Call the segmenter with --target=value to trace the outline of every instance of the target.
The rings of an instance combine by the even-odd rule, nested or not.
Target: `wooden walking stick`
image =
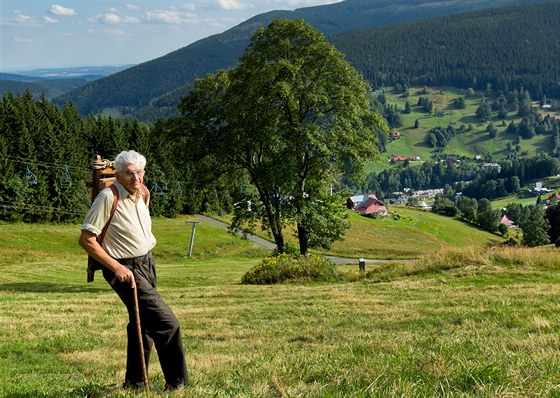
[[[142,336],[140,318],[138,300],[136,284],[133,288],[134,307],[136,322],[138,341],[140,352],[141,363],[142,369],[142,373],[146,391],[146,396],[150,397],[148,378],[144,352]]]

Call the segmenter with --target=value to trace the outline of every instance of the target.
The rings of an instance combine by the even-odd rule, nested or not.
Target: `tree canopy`
[[[287,222],[295,222],[301,253],[305,254],[310,246],[328,247],[333,240],[340,239],[345,229],[341,206],[332,206],[341,199],[331,193],[332,187],[337,185],[341,174],[359,175],[365,160],[377,158],[376,138],[379,130],[386,132],[387,127],[382,117],[370,110],[369,85],[345,60],[343,54],[330,45],[322,34],[300,20],[295,21],[278,19],[255,33],[238,66],[228,72],[221,71],[196,81],[194,87],[179,105],[183,117],[181,125],[189,127],[191,145],[202,144],[201,151],[217,160],[223,170],[243,170],[252,185],[239,198],[241,203],[253,203],[252,207],[238,205],[233,225],[239,227],[246,221],[258,219],[270,230],[280,253],[285,250],[283,228]]]

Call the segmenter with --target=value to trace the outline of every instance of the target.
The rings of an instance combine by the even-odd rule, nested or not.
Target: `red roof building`
[[[501,219],[500,222],[500,224],[502,224],[509,228],[516,228],[516,225],[504,214]]]
[[[371,215],[369,214],[376,215],[387,215],[388,211],[387,207],[379,200],[374,195],[370,195],[368,198],[355,207],[355,211],[362,214]]]

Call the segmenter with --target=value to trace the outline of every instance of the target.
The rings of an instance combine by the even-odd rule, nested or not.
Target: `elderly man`
[[[170,308],[162,299],[156,289],[156,271],[154,258],[151,251],[157,242],[151,231],[151,220],[148,208],[149,200],[149,192],[143,184],[144,169],[147,161],[144,156],[134,151],[122,151],[115,159],[116,181],[113,188],[106,188],[99,193],[87,214],[81,229],[79,244],[90,256],[100,264],[104,277],[121,299],[128,310],[129,318],[127,329],[128,340],[126,374],[123,388],[140,388],[144,386],[140,351],[138,343],[134,308],[133,287],[137,288],[139,312],[141,321],[145,363],[148,364],[152,347],[155,343],[166,384],[165,388],[170,390],[189,383],[180,327],[176,317]],[[102,243],[98,243],[98,238],[109,221]],[[116,199],[118,204],[111,219],[112,206]]]

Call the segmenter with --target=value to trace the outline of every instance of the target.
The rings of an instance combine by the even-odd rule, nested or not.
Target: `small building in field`
[[[501,167],[498,163],[488,162],[484,162],[482,165],[483,168],[491,169],[495,169],[499,174],[501,171]]]
[[[355,209],[355,207],[364,201],[370,196],[377,198],[375,195],[371,195],[357,194],[356,195],[349,197],[346,201],[346,205],[348,209]]]
[[[388,214],[388,210],[384,203],[379,200],[373,195],[369,195],[366,199],[355,207],[354,210],[359,213],[363,215],[378,215],[383,216]]]
[[[409,159],[405,156],[392,155],[390,159],[390,162],[393,163],[400,163],[404,162],[408,160]]]
[[[502,219],[501,217],[500,224],[506,225],[505,226],[508,228],[517,228],[517,227],[514,223],[514,222],[509,219],[506,214],[503,214]]]

